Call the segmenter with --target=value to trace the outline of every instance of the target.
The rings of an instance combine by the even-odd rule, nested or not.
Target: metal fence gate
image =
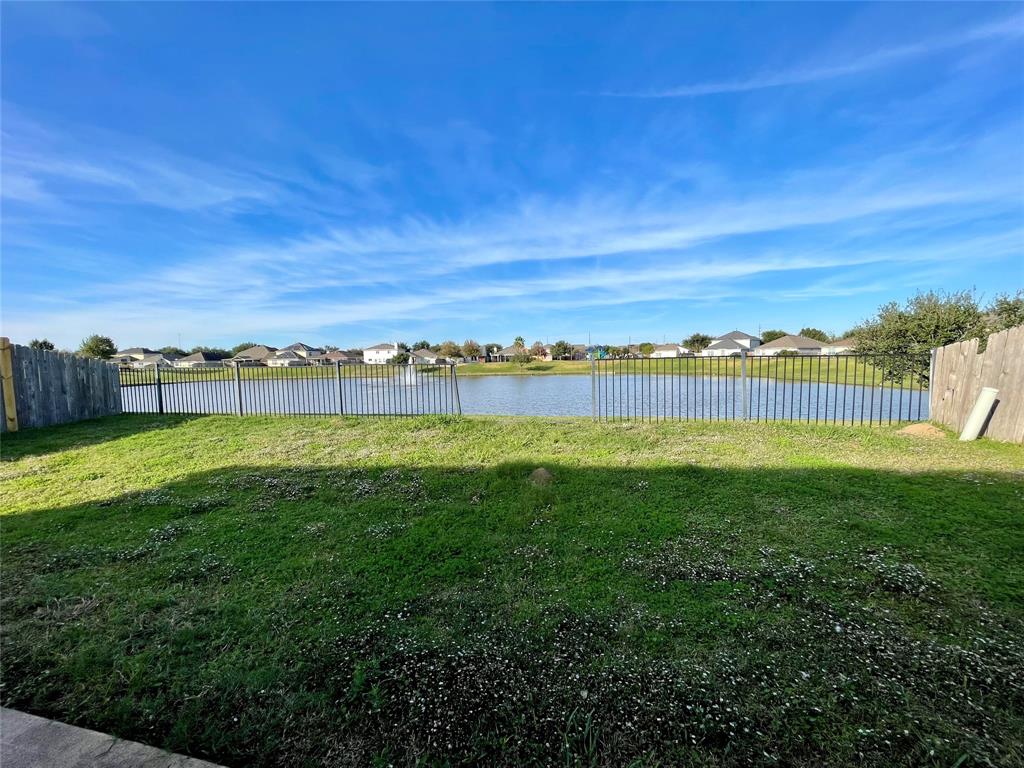
[[[788,420],[815,423],[856,424],[885,424],[928,419],[928,383],[929,355],[752,355],[745,353],[728,357],[695,357],[591,360],[592,417],[596,420],[681,421],[751,420],[756,421]]]
[[[141,369],[123,368],[120,372],[122,406],[125,412],[151,413],[264,415],[348,415],[390,417],[432,414],[462,414],[454,365],[337,364],[324,366],[280,367],[248,366],[189,368],[154,367]]]

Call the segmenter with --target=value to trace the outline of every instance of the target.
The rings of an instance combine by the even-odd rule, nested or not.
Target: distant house
[[[136,348],[129,348],[116,352],[111,360],[122,366],[130,366],[133,362],[142,360],[147,355],[159,354],[155,351],[147,348],[138,347]]]
[[[517,354],[519,354],[525,350],[525,348],[512,345],[499,350],[491,354],[490,358],[491,362],[511,362]]]
[[[269,367],[302,367],[310,364],[305,357],[290,349],[285,348],[276,351],[264,359],[264,364]]]
[[[322,356],[322,364],[327,364],[332,365],[337,362],[343,364],[359,364],[363,362],[363,357],[361,352],[351,352],[339,350],[334,350],[326,353]]]
[[[737,330],[714,339],[711,344],[702,351],[700,355],[709,357],[739,355],[743,350],[750,351],[760,346],[761,342],[759,338]]]
[[[446,359],[437,353],[427,348],[420,348],[422,349],[413,350],[411,354],[414,358],[414,362],[433,365],[446,362]]]
[[[852,337],[848,337],[843,339],[837,340],[824,344],[823,348],[824,354],[848,354],[856,351],[856,340]]]
[[[296,342],[283,348],[283,350],[293,351],[298,356],[307,360],[312,360],[323,356],[324,350],[319,348],[313,347],[301,342]]]
[[[132,360],[129,364],[130,367],[143,369],[147,368],[166,367],[171,367],[180,357],[176,355],[156,352],[143,355],[138,359]]]
[[[271,347],[264,345],[256,345],[241,351],[227,361],[227,364],[237,366],[255,366],[264,365],[267,359],[277,351],[277,348]]]
[[[788,334],[761,345],[751,354],[758,356],[773,356],[783,352],[802,355],[819,355],[824,354],[823,342],[803,336]]]
[[[690,349],[678,344],[662,344],[656,345],[650,356],[652,358],[675,358],[682,357],[690,353]]]
[[[181,368],[218,368],[223,366],[223,361],[219,359],[214,358],[203,352],[197,352],[174,361],[173,366]]]
[[[384,343],[365,348],[363,351],[364,362],[368,364],[385,364],[402,351],[397,343]]]

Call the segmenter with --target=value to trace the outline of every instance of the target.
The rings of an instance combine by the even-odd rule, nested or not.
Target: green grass
[[[405,420],[126,416],[3,437],[1,470],[2,704],[233,765],[944,765],[1020,765],[1024,757],[1024,452],[1018,445],[906,438],[892,430],[776,424],[598,424],[572,419],[421,418]],[[552,484],[536,488],[527,477],[539,465],[553,472]]]

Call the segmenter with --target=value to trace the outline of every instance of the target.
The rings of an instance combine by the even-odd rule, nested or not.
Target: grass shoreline
[[[893,429],[746,423],[600,424],[573,418],[427,417],[390,421],[331,418],[126,416],[4,436],[0,466],[3,704],[232,765],[319,765],[345,758],[356,764],[614,764],[720,766],[791,764],[935,765],[1020,762],[1024,721],[1024,520],[1024,449],[1003,443],[905,439]],[[550,485],[532,486],[527,477],[539,465],[553,472]]]

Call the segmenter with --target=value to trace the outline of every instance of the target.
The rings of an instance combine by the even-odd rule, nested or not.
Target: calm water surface
[[[743,411],[739,379],[730,377],[601,375],[593,383],[589,375],[535,375],[466,376],[459,378],[457,393],[449,377],[426,375],[343,380],[341,390],[333,377],[257,379],[241,381],[241,397],[244,413],[350,414],[452,412],[460,405],[464,414],[555,416],[591,416],[592,394],[596,396],[596,411],[601,418],[666,419],[737,419]],[[927,393],[906,389],[775,381],[752,378],[747,381],[750,419],[790,419],[865,423],[926,419],[928,415]],[[235,413],[239,394],[234,380],[198,381],[162,385],[164,412],[177,413]],[[158,409],[156,387],[147,385],[122,388],[126,412],[153,412]]]

